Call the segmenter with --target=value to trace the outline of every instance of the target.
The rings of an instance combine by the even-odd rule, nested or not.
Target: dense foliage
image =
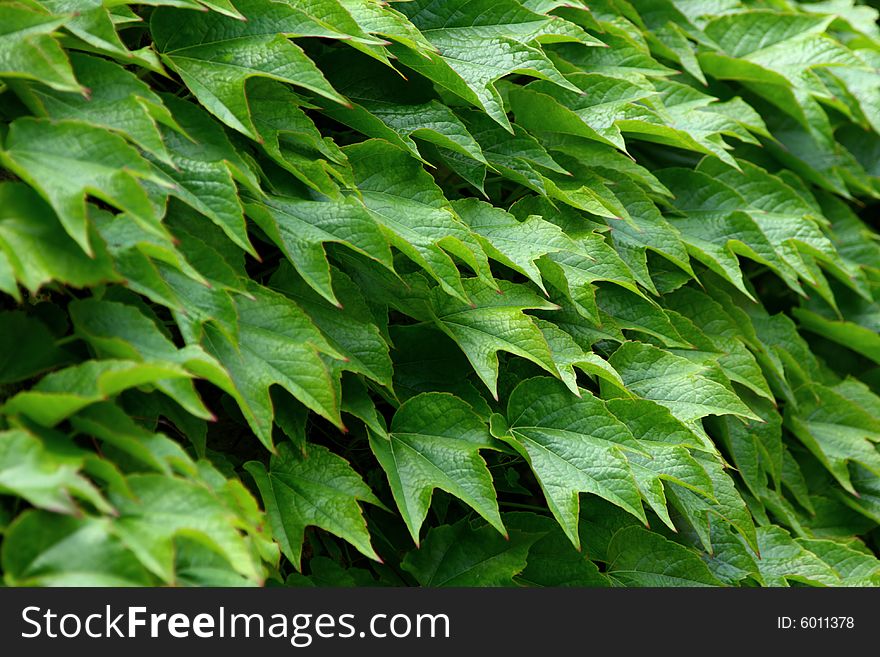
[[[880,245],[875,232],[880,185],[880,38],[874,9],[845,0],[589,0],[449,0],[1,0],[0,5],[0,536],[5,584],[206,585],[880,585]]]

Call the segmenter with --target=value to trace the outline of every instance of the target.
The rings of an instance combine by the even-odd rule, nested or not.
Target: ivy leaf
[[[452,207],[461,219],[476,233],[483,248],[490,257],[521,273],[546,292],[536,260],[549,253],[554,253],[569,246],[570,242],[567,237],[558,227],[536,215],[531,215],[521,222],[507,212],[475,199],[463,199],[452,203]]]
[[[486,164],[481,148],[466,126],[451,108],[435,99],[427,81],[417,77],[409,80],[396,76],[389,76],[387,67],[370,60],[353,63],[348,53],[340,52],[321,59],[321,64],[334,72],[331,78],[333,85],[351,101],[351,107],[335,105],[321,109],[324,114],[368,136],[383,139],[421,159],[422,155],[414,138],[420,139],[479,163]],[[395,98],[395,103],[388,103],[387,98]],[[434,49],[428,43],[428,50]]]
[[[156,47],[165,63],[182,77],[184,82],[206,109],[232,128],[254,139],[258,139],[245,88],[248,77],[267,77],[297,85],[344,105],[346,100],[336,92],[301,48],[288,40],[289,36],[340,36],[306,16],[302,10],[292,5],[276,2],[267,3],[256,0],[236,0],[236,6],[245,20],[238,20],[213,13],[195,14],[165,7],[154,10],[151,20],[151,30]]]
[[[512,124],[512,133],[480,111],[458,112],[469,131],[477,141],[490,168],[513,182],[523,185],[541,194],[547,194],[545,173],[553,171],[562,174],[568,173],[559,163],[554,160],[543,145],[524,129],[516,124]],[[484,185],[487,171],[487,167],[448,149],[439,148],[438,151],[443,162],[465,180],[485,195]]]
[[[851,284],[852,272],[845,269],[837,255],[833,245],[822,232],[817,224],[818,211],[805,200],[805,195],[790,186],[781,178],[770,174],[756,165],[745,162],[741,162],[741,171],[726,168],[722,171],[717,165],[705,160],[700,163],[698,170],[714,177],[721,182],[738,189],[748,203],[748,212],[767,237],[782,259],[797,273],[800,278],[819,291],[830,304],[834,305],[834,299],[815,263],[816,259],[824,263],[837,278],[846,284]]]
[[[578,74],[569,77],[575,88],[563,88],[541,81],[533,82],[526,86],[518,88],[511,93],[511,105],[518,123],[529,131],[553,131],[595,140],[627,151],[621,132],[620,123],[627,119],[628,109],[631,114],[640,102],[657,94],[651,83],[597,74]]]
[[[35,192],[25,184],[4,182],[0,186],[0,290],[20,300],[18,282],[33,295],[44,285],[54,280],[75,287],[83,287],[118,280],[119,276],[114,269],[106,249],[99,239],[93,236],[89,240],[93,247],[93,258],[88,257],[76,242],[68,236],[49,205]]]
[[[270,448],[273,410],[269,389],[274,384],[280,385],[310,409],[341,427],[337,385],[328,366],[322,359],[322,355],[340,359],[345,358],[334,350],[308,317],[296,303],[280,294],[253,284],[248,290],[250,298],[239,295],[234,301],[239,320],[239,332],[236,340],[211,322],[205,325],[202,345],[228,372],[235,388],[228,391],[234,396],[253,431],[263,444]]]
[[[817,556],[834,569],[846,586],[868,586],[875,587],[880,585],[880,561],[871,553],[856,548],[857,542],[853,540],[852,546],[830,540],[798,538],[796,542],[803,546],[810,552]]]
[[[576,90],[558,71],[536,43],[541,40],[554,41],[579,41],[588,45],[601,44],[578,27],[559,18],[536,14],[514,0],[455,0],[437,8],[428,0],[417,0],[401,7],[401,11],[438,50],[439,54],[414,52],[402,47],[394,47],[390,50],[406,65],[482,109],[503,127],[510,130],[510,125],[503,108],[503,102],[494,84],[500,78],[513,72],[549,80],[565,88]]]
[[[68,234],[90,255],[94,252],[89,240],[85,198],[92,195],[127,213],[149,231],[162,234],[158,216],[140,181],[149,180],[161,185],[166,184],[140,154],[119,136],[89,124],[71,120],[53,121],[23,117],[10,124],[4,147],[0,152],[0,161],[36,189],[53,208]]]
[[[91,345],[100,357],[173,363],[198,376],[206,378],[222,388],[232,387],[228,376],[217,362],[195,344],[179,349],[162,333],[153,321],[134,307],[120,303],[89,299],[72,302],[69,307],[71,319],[77,333]],[[177,402],[192,415],[205,419],[214,419],[199,397],[191,380],[175,378],[167,381],[157,381],[156,387]]]
[[[756,561],[761,575],[767,586],[777,586],[788,587],[790,581],[816,586],[840,586],[840,579],[836,572],[820,558],[791,538],[785,530],[776,526],[767,526],[758,528],[758,538],[760,550],[760,556]]]
[[[438,327],[453,339],[465,353],[477,374],[497,400],[498,351],[506,351],[531,361],[558,377],[558,371],[546,340],[532,318],[522,312],[528,309],[552,310],[558,308],[524,286],[499,280],[500,293],[486,287],[475,279],[462,279],[463,286],[472,304],[466,304],[434,287],[430,296],[431,313]]]
[[[301,307],[320,330],[333,348],[345,357],[345,362],[336,361],[332,365],[337,368],[359,373],[389,388],[392,384],[392,364],[388,354],[388,345],[373,322],[373,317],[360,291],[350,278],[339,270],[333,269],[334,283],[339,300],[335,306],[318,296],[304,280],[292,274],[290,268],[280,267],[272,277],[271,283],[290,297]]]
[[[861,464],[870,471],[880,476],[880,452],[875,445],[880,442],[880,422],[876,413],[863,407],[850,397],[851,392],[843,383],[830,388],[819,384],[810,384],[795,390],[797,410],[786,410],[784,417],[785,424],[833,475],[844,489],[855,495],[849,473],[848,462],[853,461]]]
[[[689,523],[701,542],[705,550],[711,552],[713,548],[711,538],[715,532],[716,525],[733,527],[754,551],[759,550],[754,520],[750,511],[731,478],[725,471],[725,465],[718,456],[714,456],[704,452],[693,452],[693,456],[712,480],[712,498],[697,493],[690,489],[673,483],[666,489],[671,501]]]
[[[241,183],[253,193],[259,193],[259,185],[248,165],[229,141],[222,127],[197,105],[167,95],[163,99],[186,134],[175,131],[163,130],[164,140],[171,154],[171,164],[160,167],[176,185],[172,193],[185,203],[209,219],[222,229],[229,239],[249,254],[257,255],[248,237],[236,182]]]
[[[159,96],[134,74],[118,65],[105,59],[78,53],[71,53],[71,62],[77,77],[90,91],[88,99],[79,94],[35,86],[29,88],[24,97],[38,107],[40,114],[56,120],[65,119],[79,120],[120,133],[136,145],[165,162],[171,162],[158,128],[160,123],[176,130],[178,126]]]
[[[120,515],[113,525],[114,532],[148,569],[167,583],[174,582],[175,539],[179,536],[193,537],[224,557],[228,567],[254,582],[259,582],[261,578],[254,556],[245,537],[237,528],[242,524],[234,510],[228,506],[222,496],[202,485],[174,477],[168,477],[157,474],[138,474],[129,476],[125,479],[134,497],[113,495],[112,500]]]
[[[13,429],[0,433],[0,493],[21,497],[36,507],[54,512],[78,515],[81,511],[74,498],[79,498],[93,503],[105,512],[111,508],[90,481],[78,474],[83,462],[75,463],[51,453],[36,436],[22,429]]]
[[[38,0],[42,5],[54,13],[71,15],[71,19],[64,24],[64,29],[77,38],[77,45],[85,49],[105,53],[127,63],[134,63],[161,74],[165,73],[149,46],[133,52],[126,47],[118,32],[110,13],[102,0]]]
[[[657,338],[670,347],[686,347],[691,346],[675,326],[668,315],[659,305],[640,294],[636,295],[626,288],[619,286],[603,286],[596,292],[596,302],[600,312],[600,319],[604,321],[608,317],[618,328],[637,331]]]
[[[731,282],[748,297],[752,299],[752,294],[745,286],[737,256],[744,256],[769,267],[796,291],[801,289],[797,282],[797,272],[779,256],[767,237],[751,216],[741,211],[747,203],[735,189],[704,173],[688,169],[676,168],[659,172],[659,177],[675,194],[674,206],[682,212],[682,216],[668,216],[668,221],[679,229],[691,255]]]
[[[644,343],[626,342],[609,358],[609,363],[619,372],[627,387],[631,392],[667,407],[676,418],[689,425],[707,415],[720,415],[731,414],[755,420],[760,420],[725,384],[719,381],[710,368]]]
[[[251,461],[245,464],[245,469],[254,477],[262,497],[273,533],[281,545],[283,553],[289,558],[297,569],[301,570],[301,555],[305,529],[309,526],[317,526],[347,541],[368,557],[381,561],[372,546],[359,501],[367,502],[382,507],[381,503],[345,460],[321,446],[309,445],[305,454],[298,453],[285,443],[279,446],[278,453],[271,458],[268,470],[262,463]]]
[[[604,359],[592,352],[585,352],[570,335],[549,321],[538,319],[534,319],[551,349],[554,362],[558,369],[562,380],[573,394],[580,395],[575,368],[604,380],[612,385],[618,386],[624,394],[628,394],[622,380],[619,375]]]
[[[392,270],[392,256],[384,234],[371,215],[360,201],[351,197],[338,200],[319,201],[277,196],[270,196],[260,201],[251,201],[246,204],[247,213],[283,251],[289,261],[308,284],[327,301],[338,306],[340,302],[335,296],[331,282],[331,271],[324,244],[331,242],[338,243],[359,252]]]
[[[63,363],[67,358],[62,350],[56,345],[54,336],[43,322],[20,311],[0,312],[0,324],[5,328],[0,338],[0,385],[6,384],[27,379]]]
[[[318,192],[334,199],[338,197],[340,184],[347,188],[354,187],[351,171],[344,154],[332,139],[323,136],[303,108],[304,102],[284,84],[270,79],[254,78],[247,83],[248,102],[255,127],[264,150],[276,163],[291,173],[306,185]]]
[[[191,378],[190,374],[176,364],[164,362],[141,362],[121,360],[90,360],[83,363],[48,374],[30,389],[19,393],[8,399],[0,409],[7,414],[22,414],[45,426],[54,426],[77,411],[93,403],[105,400],[126,389],[175,378]]]
[[[53,586],[151,586],[157,581],[113,533],[110,518],[60,516],[43,511],[32,510],[24,513],[7,530],[3,542],[2,559],[5,580],[9,585]]]
[[[83,93],[84,89],[76,80],[65,52],[53,35],[57,29],[72,19],[67,15],[54,15],[33,4],[11,2],[0,5],[0,60],[0,77],[24,78],[38,81],[60,91]]]
[[[610,578],[623,586],[648,587],[681,587],[720,586],[721,582],[714,576],[696,553],[655,533],[634,526],[622,529],[614,535],[608,547],[608,573]]]
[[[532,586],[556,587],[560,586],[595,587],[607,587],[611,585],[610,581],[584,553],[574,548],[563,531],[551,518],[531,513],[516,512],[504,514],[504,520],[513,531],[545,534],[533,544],[529,550],[526,568],[516,577],[516,581]]]
[[[71,418],[71,423],[77,431],[101,439],[105,446],[110,446],[128,454],[153,470],[170,477],[175,471],[191,476],[197,473],[197,466],[178,443],[159,433],[152,432],[138,424],[115,404],[107,402],[101,402],[85,408]]]
[[[463,378],[460,373],[469,371],[467,358],[452,339],[430,325],[392,326],[390,332],[393,348],[392,352],[394,377],[394,388],[399,400],[403,401],[422,392],[448,392],[468,402],[481,417],[488,417],[492,412],[488,404],[483,390],[476,387],[469,378]],[[425,350],[423,346],[427,340],[432,346],[432,350]]]
[[[414,541],[419,545],[419,531],[427,514],[434,489],[439,488],[459,498],[473,508],[497,530],[507,536],[499,511],[491,476],[485,462],[479,454],[480,449],[493,448],[493,442],[486,425],[467,403],[451,395],[442,393],[425,393],[411,398],[399,407],[391,422],[390,432],[386,435],[370,434],[370,445],[380,464],[385,471],[395,500]]]
[[[486,255],[465,225],[458,220],[441,191],[427,172],[405,152],[381,140],[370,140],[345,149],[367,208],[374,219],[382,228],[391,244],[432,276],[447,293],[466,301],[468,297],[462,285],[459,272],[450,255],[461,258],[486,280],[487,284],[492,284]]]
[[[633,447],[634,440],[627,428],[608,411],[603,402],[584,389],[578,399],[561,383],[548,378],[536,378],[525,381],[516,387],[510,396],[507,409],[507,427],[498,427],[498,415],[494,416],[493,433],[519,451],[528,462],[538,478],[550,509],[570,540],[577,547],[581,546],[578,531],[579,493],[586,492],[598,495],[646,522],[636,481],[622,449],[626,446]]]
[[[511,532],[510,538],[505,538],[487,524],[474,529],[466,518],[452,525],[441,525],[430,529],[420,549],[408,553],[402,563],[402,567],[408,572],[424,587],[457,587],[515,586],[514,577],[526,568],[529,549],[541,537],[542,533]]]
[[[678,231],[663,217],[654,203],[645,191],[635,183],[626,178],[615,181],[614,193],[619,202],[625,207],[631,221],[610,221],[610,239],[621,258],[629,267],[639,284],[653,293],[657,292],[647,265],[647,255],[649,251],[661,256],[685,273],[693,275],[686,247]]]

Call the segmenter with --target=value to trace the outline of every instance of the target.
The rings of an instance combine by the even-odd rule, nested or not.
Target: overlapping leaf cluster
[[[880,44],[876,10],[849,0],[594,0],[406,0],[1,0],[0,5],[0,527],[3,577],[6,584],[215,585],[855,585],[880,585],[880,246],[875,232],[880,183]]]

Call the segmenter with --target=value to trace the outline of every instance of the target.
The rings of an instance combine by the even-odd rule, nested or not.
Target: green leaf
[[[422,587],[508,587],[515,586],[514,577],[525,569],[530,548],[543,534],[513,531],[508,539],[486,524],[474,529],[466,518],[452,525],[442,525],[432,528],[420,548],[407,554],[401,566],[414,577]]]
[[[526,568],[516,577],[516,581],[531,586],[558,587],[607,587],[611,585],[608,579],[584,553],[574,548],[565,534],[552,518],[531,513],[505,513],[504,520],[513,531],[521,531],[529,533],[545,533],[529,549]]]
[[[751,293],[745,286],[737,256],[743,256],[769,267],[796,291],[800,291],[795,270],[782,259],[754,219],[743,210],[747,202],[735,189],[706,174],[688,169],[675,168],[659,172],[659,177],[676,195],[674,205],[683,215],[667,217],[670,223],[679,229],[691,255],[735,285],[739,290],[752,299]]]
[[[339,197],[339,185],[354,187],[351,171],[344,154],[331,138],[324,138],[303,108],[307,104],[281,82],[262,78],[254,78],[247,84],[248,102],[255,127],[264,150],[272,160],[317,192],[333,198]]]
[[[250,77],[266,77],[300,86],[336,102],[345,104],[345,99],[336,92],[301,48],[288,39],[293,36],[343,36],[314,21],[294,5],[256,0],[236,0],[236,6],[245,21],[209,13],[197,14],[170,8],[160,8],[152,13],[151,31],[162,60],[175,71],[205,108],[235,130],[257,140],[258,134],[252,118],[245,86]]]
[[[53,15],[34,4],[10,2],[0,5],[0,78],[6,77],[32,79],[58,90],[83,93],[83,89],[75,78],[66,54],[54,36],[56,30],[72,19],[70,15]]]
[[[230,388],[229,378],[216,361],[195,344],[179,349],[163,334],[152,320],[134,307],[120,303],[90,299],[72,302],[69,307],[72,322],[78,335],[87,341],[100,357],[173,363],[194,375],[208,379],[220,388]],[[176,378],[156,383],[157,388],[173,399],[192,415],[206,419],[213,419],[213,415],[204,406],[191,381],[186,379]]]
[[[111,398],[126,389],[176,378],[190,378],[190,374],[178,365],[166,362],[114,360],[90,360],[83,363],[54,372],[42,378],[35,386],[8,399],[0,410],[8,414],[22,414],[45,426],[54,426],[79,410],[91,404]]]
[[[370,434],[370,446],[386,474],[397,505],[415,542],[419,545],[419,531],[427,514],[434,489],[439,488],[459,498],[473,508],[497,530],[507,536],[498,508],[492,477],[478,450],[495,447],[487,426],[467,403],[451,395],[442,393],[426,393],[410,398],[399,407],[391,422],[390,432],[386,435]]]
[[[660,535],[635,526],[622,529],[614,535],[608,547],[608,569],[609,577],[620,585],[631,587],[685,587],[720,586],[721,582],[713,575],[697,554],[684,547],[666,539]]]
[[[397,76],[389,76],[387,67],[375,61],[367,60],[353,62],[348,52],[339,52],[321,60],[321,64],[331,71],[333,85],[351,101],[351,107],[335,105],[321,109],[324,114],[370,137],[380,138],[408,151],[416,158],[423,158],[415,139],[420,139],[479,163],[486,164],[481,147],[470,133],[467,127],[451,108],[435,99],[428,83],[417,77],[408,80]],[[389,103],[388,98],[393,98],[395,103]],[[428,44],[428,50],[434,49]]]
[[[851,397],[852,392],[845,382],[832,387],[813,384],[804,386],[796,390],[797,407],[791,410],[787,408],[784,416],[785,424],[834,476],[843,488],[851,493],[856,494],[850,479],[848,461],[858,462],[876,475],[880,476],[880,452],[876,445],[880,440],[880,422],[875,409],[865,408]]]
[[[120,277],[114,269],[106,249],[100,239],[93,235],[88,239],[93,248],[93,258],[88,257],[76,242],[67,235],[49,205],[27,185],[3,181],[0,185],[0,290],[19,300],[20,295],[17,283],[22,284],[32,295],[52,280],[75,287],[83,287],[116,280]]]
[[[580,396],[575,367],[585,373],[596,376],[612,385],[617,386],[627,395],[623,382],[619,375],[606,361],[596,354],[591,352],[585,352],[570,335],[547,320],[536,319],[535,321],[546,339],[551,351],[554,362],[559,371],[562,380],[573,394]]]
[[[247,541],[239,528],[242,524],[235,510],[229,506],[222,496],[204,486],[177,478],[153,474],[137,474],[125,479],[135,497],[113,496],[112,500],[120,515],[113,525],[114,532],[150,571],[168,583],[174,582],[175,538],[190,537],[223,557],[228,563],[228,567],[253,581],[260,581],[261,575]]]
[[[196,474],[196,465],[179,444],[164,435],[152,432],[136,423],[115,404],[106,402],[95,404],[83,410],[71,418],[71,423],[77,431],[101,439],[106,446],[110,446],[128,454],[153,470],[168,476],[172,475],[174,471],[189,475]]]
[[[367,208],[373,218],[382,228],[391,244],[431,275],[447,293],[468,300],[460,279],[460,274],[451,256],[459,257],[481,275],[488,276],[488,261],[485,254],[467,227],[458,220],[441,191],[427,172],[405,152],[379,140],[370,140],[345,149]]]
[[[361,374],[389,388],[392,384],[392,364],[388,354],[389,346],[373,322],[373,317],[359,289],[347,275],[337,269],[332,271],[336,291],[337,305],[331,305],[323,298],[318,296],[305,280],[293,275],[289,268],[280,266],[270,281],[299,305],[325,336],[332,348],[344,356],[345,361],[332,363],[333,367]]]
[[[67,360],[64,353],[56,346],[54,338],[45,324],[21,311],[0,312],[0,323],[3,327],[3,332],[0,336],[0,385],[27,379],[63,363]]]
[[[177,124],[157,94],[134,74],[118,65],[101,58],[77,53],[73,53],[70,59],[77,78],[90,92],[87,99],[78,93],[64,92],[38,86],[29,87],[24,99],[34,106],[36,113],[56,120],[65,119],[75,119],[118,132],[137,146],[166,162],[170,160],[159,130],[158,123],[176,129]]]
[[[573,544],[579,548],[580,538],[578,533],[579,493],[584,492],[595,494],[619,506],[645,522],[645,518],[636,481],[623,450],[627,446],[632,448],[635,442],[629,430],[607,410],[603,402],[584,389],[578,399],[560,382],[547,378],[535,378],[523,382],[511,393],[507,410],[507,427],[493,426],[493,433],[518,450],[528,462],[538,478],[550,509]]]
[[[759,419],[724,383],[719,381],[716,373],[710,368],[650,345],[636,342],[626,342],[610,357],[609,362],[620,374],[627,388],[633,393],[667,407],[676,418],[689,425],[708,415],[722,415],[731,414],[755,420]]]
[[[339,305],[331,284],[331,269],[327,259],[325,244],[331,242],[341,244],[371,258],[390,269],[393,267],[391,253],[384,234],[362,203],[351,197],[334,201],[319,201],[277,196],[270,196],[260,202],[250,202],[246,204],[246,212],[283,251],[287,258],[301,276],[315,291],[332,304]]]
[[[554,310],[555,306],[522,285],[499,281],[500,291],[495,291],[483,285],[475,279],[463,279],[464,288],[472,303],[466,304],[436,288],[432,291],[430,300],[431,312],[436,324],[459,345],[466,355],[477,374],[497,400],[498,352],[505,351],[527,359],[558,376],[558,372],[546,339],[531,317],[522,312],[528,309]]]
[[[794,540],[782,528],[774,526],[758,528],[759,557],[756,561],[761,575],[767,585],[787,587],[791,581],[814,586],[840,586],[840,578],[831,567],[816,555]]]
[[[230,143],[222,127],[196,105],[166,95],[163,99],[186,134],[166,129],[162,134],[171,155],[171,163],[161,168],[176,185],[172,193],[195,210],[204,215],[221,228],[231,241],[252,255],[257,255],[248,238],[242,206],[235,183],[240,182],[254,193],[258,193],[258,184],[248,165]]]
[[[235,388],[228,391],[234,396],[253,431],[262,443],[271,449],[272,443],[271,431],[273,412],[269,389],[272,385],[280,385],[310,409],[341,427],[338,391],[329,367],[322,359],[322,355],[342,359],[342,355],[335,351],[299,306],[288,298],[254,284],[248,291],[250,297],[238,296],[235,301],[239,322],[239,332],[236,340],[212,323],[206,324],[202,345],[228,372]]]
[[[83,463],[51,453],[36,436],[20,429],[0,432],[0,493],[20,497],[36,507],[50,511],[74,515],[82,514],[75,498],[93,503],[105,512],[110,508],[90,481],[78,473]]]
[[[2,548],[2,565],[7,585],[34,586],[147,586],[155,584],[155,579],[114,534],[111,521],[106,518],[60,516],[43,511],[31,510],[21,515],[7,530]]]
[[[555,253],[570,246],[570,242],[557,226],[535,215],[531,215],[521,222],[506,212],[476,199],[462,199],[452,203],[452,207],[461,219],[476,233],[483,248],[490,257],[523,274],[544,291],[544,285],[536,260],[549,253]]]
[[[800,538],[795,540],[833,568],[840,577],[844,586],[864,586],[875,587],[880,586],[880,560],[863,548],[855,540],[849,545],[830,540],[808,539]]]
[[[556,17],[549,17],[534,13],[514,0],[454,0],[437,7],[429,0],[417,0],[401,7],[402,12],[438,50],[439,54],[414,52],[406,48],[396,47],[390,49],[404,64],[483,110],[503,127],[510,129],[501,98],[495,84],[499,78],[514,72],[548,80],[566,88],[575,89],[559,72],[538,45],[538,41],[578,41],[592,45],[600,43],[579,28]]]
[[[322,446],[309,445],[305,453],[297,453],[287,444],[283,444],[271,459],[268,470],[262,463],[252,461],[245,464],[245,469],[254,477],[264,503],[273,534],[279,542],[283,552],[293,563],[297,569],[301,570],[301,555],[305,529],[309,526],[319,527],[347,541],[368,557],[380,560],[370,543],[370,539],[359,501],[383,506],[347,462]]]
[[[0,152],[0,161],[35,188],[56,212],[65,230],[90,256],[94,250],[90,244],[85,200],[87,196],[93,196],[127,213],[149,231],[162,234],[157,215],[140,181],[149,180],[164,185],[157,173],[139,153],[119,136],[89,124],[73,120],[53,121],[24,117],[10,124],[4,147]]]

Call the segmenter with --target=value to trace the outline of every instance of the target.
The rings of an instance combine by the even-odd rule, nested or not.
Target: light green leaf
[[[384,234],[371,215],[360,201],[351,197],[337,200],[319,201],[277,196],[270,196],[260,201],[251,201],[246,204],[246,212],[282,250],[296,270],[315,291],[332,304],[339,305],[339,301],[334,294],[331,281],[331,269],[327,259],[325,244],[331,242],[342,244],[392,269],[392,257]]]
[[[60,91],[83,93],[84,89],[76,80],[65,52],[54,36],[56,30],[72,19],[70,15],[53,15],[33,4],[7,2],[0,7],[0,77],[24,78],[38,81]]]
[[[633,587],[685,587],[720,586],[721,582],[712,574],[696,553],[655,533],[636,526],[622,529],[615,534],[608,546],[608,576],[622,586]]]
[[[231,387],[230,378],[214,359],[197,346],[192,345],[179,349],[159,329],[154,322],[135,307],[114,302],[89,299],[72,302],[69,307],[72,322],[78,335],[88,342],[100,357],[173,363],[196,376],[208,379],[223,390]],[[180,404],[187,412],[204,419],[213,419],[213,415],[205,407],[190,380],[175,378],[155,383],[156,387]]]
[[[501,533],[507,536],[498,508],[491,476],[485,462],[479,454],[479,449],[494,448],[487,426],[466,402],[446,393],[425,393],[409,399],[398,408],[391,422],[390,432],[386,435],[370,434],[370,446],[385,471],[395,500],[415,542],[419,545],[419,531],[427,514],[434,489],[439,488],[459,498],[473,508]]]
[[[162,60],[179,75],[205,108],[231,127],[254,139],[258,137],[249,106],[245,85],[250,77],[264,77],[290,83],[305,88],[333,101],[345,104],[345,99],[336,92],[301,48],[290,41],[288,36],[345,36],[312,19],[294,4],[256,0],[236,0],[236,7],[246,20],[239,20],[211,13],[197,14],[169,8],[159,8],[152,13],[151,31]]]
[[[638,449],[629,429],[608,411],[603,402],[585,390],[581,390],[581,398],[576,397],[560,382],[547,378],[535,378],[523,382],[511,393],[507,410],[507,427],[499,427],[493,423],[493,433],[516,448],[527,460],[538,478],[550,509],[573,544],[579,548],[580,538],[578,533],[579,493],[586,492],[597,495],[623,508],[644,522],[645,517],[635,479],[623,450],[627,447]]]
[[[559,375],[547,341],[531,317],[522,312],[527,309],[552,310],[558,308],[522,285],[499,281],[500,292],[483,285],[475,279],[462,279],[464,289],[472,302],[466,304],[444,293],[439,287],[432,290],[430,297],[431,313],[438,327],[453,339],[465,353],[477,374],[497,400],[498,352],[505,351],[529,360],[555,375]]]
[[[347,541],[368,557],[380,560],[372,546],[359,501],[383,506],[345,460],[321,446],[310,444],[304,454],[298,453],[287,444],[283,444],[272,458],[268,470],[262,463],[251,461],[244,466],[254,478],[260,491],[274,536],[279,542],[283,552],[293,563],[297,570],[301,569],[301,555],[305,529],[309,526],[317,526]]]
[[[144,566],[167,583],[174,583],[175,541],[178,537],[191,538],[223,557],[230,569],[255,582],[261,582],[261,574],[245,536],[239,529],[243,524],[236,512],[221,495],[205,486],[178,478],[152,474],[140,474],[127,477],[126,481],[134,497],[113,496],[112,500],[120,515],[113,524],[113,532],[137,557]]]
[[[254,284],[248,289],[249,297],[239,296],[234,301],[240,323],[237,340],[212,323],[206,324],[201,344],[228,372],[235,388],[228,391],[234,396],[253,431],[262,443],[270,448],[273,410],[269,389],[272,385],[279,384],[310,409],[341,427],[337,385],[329,367],[322,359],[323,355],[340,359],[345,358],[335,351],[299,306],[284,296]]]
[[[709,368],[645,343],[626,342],[610,357],[609,362],[619,373],[630,391],[642,397],[655,401],[668,408],[675,417],[689,426],[704,416],[733,414],[752,419],[759,419],[725,384],[719,381],[717,375]]]
[[[25,101],[34,106],[37,113],[53,119],[75,119],[118,132],[142,149],[167,162],[169,157],[158,128],[159,123],[175,129],[177,124],[158,95],[134,74],[118,65],[101,58],[72,52],[71,61],[78,80],[91,91],[86,99],[79,93],[63,92],[38,86],[29,87],[24,96]]]
[[[91,502],[104,512],[111,508],[90,481],[78,473],[83,467],[83,459],[72,459],[53,454],[36,436],[22,429],[13,429],[0,433],[0,494],[11,495],[22,498],[34,506],[45,510],[74,515],[82,514],[75,498]]]
[[[111,398],[126,389],[176,378],[191,378],[190,374],[177,364],[160,361],[90,360],[83,363],[54,372],[42,378],[35,386],[8,399],[0,410],[8,414],[22,414],[45,426],[54,426],[79,410],[91,404]]]
[[[100,239],[93,235],[89,240],[93,249],[93,257],[87,256],[76,242],[67,235],[49,205],[27,185],[3,181],[0,185],[0,290],[19,300],[18,282],[34,295],[42,286],[54,280],[75,287],[83,287],[118,280],[119,276],[114,270],[106,249]]]
[[[31,586],[151,586],[157,581],[113,533],[111,521],[107,518],[61,516],[42,511],[31,510],[21,515],[7,530],[2,548],[2,563],[5,581],[8,585]]]
[[[53,121],[24,117],[10,124],[4,147],[0,152],[0,162],[33,186],[54,209],[66,231],[90,256],[94,252],[89,240],[85,198],[92,195],[126,213],[146,229],[162,235],[157,215],[140,180],[150,180],[159,184],[167,184],[140,154],[119,136],[89,124],[73,120]]]
[[[429,174],[405,152],[381,140],[370,140],[345,149],[367,208],[392,244],[435,279],[447,293],[458,297],[464,301],[468,299],[451,255],[461,258],[491,285],[491,279],[487,257],[469,230],[455,215],[441,191]]]
[[[557,17],[542,16],[529,10],[514,0],[453,0],[439,6],[428,0],[417,0],[401,6],[400,10],[438,50],[439,54],[414,52],[404,47],[394,47],[390,50],[406,65],[483,110],[502,126],[510,130],[510,125],[504,111],[503,102],[495,86],[499,78],[514,73],[524,74],[551,81],[565,88],[576,90],[559,72],[538,45],[538,41],[577,41],[590,45],[599,45],[598,41],[588,35],[580,28]]]

